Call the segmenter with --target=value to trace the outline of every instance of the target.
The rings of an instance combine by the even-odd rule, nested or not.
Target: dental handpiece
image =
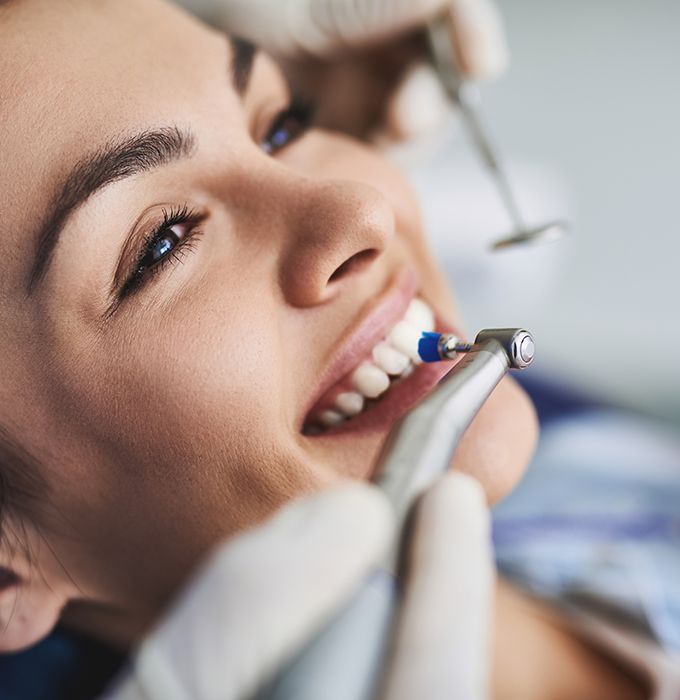
[[[380,458],[377,483],[386,494],[395,510],[398,534],[380,569],[365,581],[353,597],[305,649],[256,696],[258,700],[372,700],[379,689],[384,662],[387,658],[399,594],[396,576],[406,537],[409,516],[419,497],[449,469],[452,457],[465,432],[487,399],[509,369],[524,369],[534,360],[534,341],[530,332],[520,329],[499,329],[480,331],[473,344],[460,343],[454,336],[424,333],[418,350],[424,361],[450,360],[461,354],[465,355],[431,393],[392,429]]]

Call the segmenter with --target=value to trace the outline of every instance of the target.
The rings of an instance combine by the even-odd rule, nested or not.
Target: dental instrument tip
[[[438,362],[443,360],[454,359],[456,354],[470,352],[473,346],[471,344],[461,342],[457,336],[450,334],[443,334],[431,332],[423,332],[419,341],[418,348],[418,352],[421,359],[426,363]]]
[[[535,354],[535,342],[533,336],[528,331],[518,328],[507,328],[503,329],[486,329],[479,332],[474,343],[468,343],[461,341],[456,335],[431,332],[423,332],[418,343],[418,353],[423,362],[430,363],[454,359],[459,354],[464,354],[487,348],[489,341],[495,341],[491,344],[504,352],[511,369],[523,369],[527,367],[533,362]]]

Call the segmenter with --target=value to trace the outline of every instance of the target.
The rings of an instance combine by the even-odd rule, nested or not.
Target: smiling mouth
[[[359,427],[362,417],[388,398],[396,387],[406,383],[406,379],[429,367],[419,367],[422,362],[418,353],[418,342],[422,332],[435,330],[436,322],[434,312],[426,302],[417,297],[412,299],[402,317],[393,325],[379,342],[363,357],[355,367],[327,390],[323,394],[308,413],[303,426],[303,434],[312,436]]]

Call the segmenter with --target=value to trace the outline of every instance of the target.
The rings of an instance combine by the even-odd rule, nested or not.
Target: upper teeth
[[[388,342],[392,344],[396,349],[408,356],[410,360],[417,364],[421,362],[418,351],[418,342],[422,332],[425,328],[419,329],[406,320],[402,320],[396,324],[388,336]]]
[[[317,421],[326,427],[332,427],[360,413],[364,407],[365,399],[375,399],[385,393],[390,385],[390,377],[404,376],[410,374],[414,365],[421,362],[418,352],[418,342],[423,331],[433,331],[435,327],[434,313],[428,305],[420,299],[413,299],[402,320],[396,323],[385,339],[378,343],[373,349],[371,355],[372,361],[363,362],[353,373],[351,378],[354,391],[340,393],[336,398],[334,407],[320,413],[317,417]]]
[[[382,370],[390,375],[397,376],[401,374],[408,366],[410,361],[408,355],[404,354],[386,342],[380,342],[373,350],[372,355],[374,363]]]

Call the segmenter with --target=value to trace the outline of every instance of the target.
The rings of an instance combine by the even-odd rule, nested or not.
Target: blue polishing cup
[[[426,363],[439,362],[441,359],[439,352],[439,342],[442,334],[431,332],[423,332],[418,344],[418,350],[420,358]]]

